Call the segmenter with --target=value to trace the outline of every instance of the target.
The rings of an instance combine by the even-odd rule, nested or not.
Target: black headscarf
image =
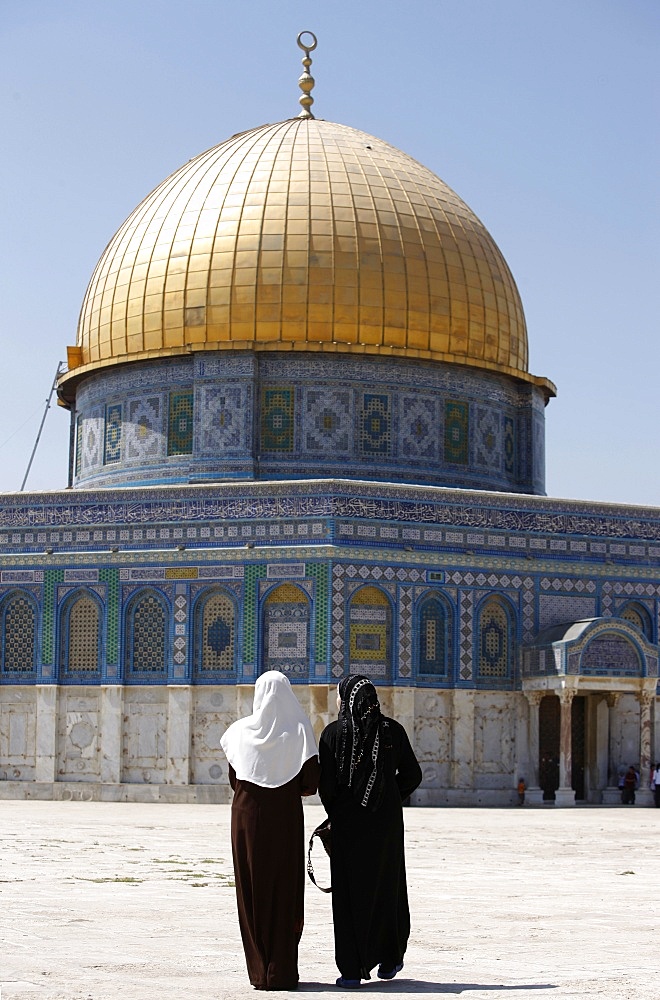
[[[375,687],[369,679],[361,675],[354,675],[343,679],[339,684],[340,706],[336,749],[337,775],[339,783],[348,786],[360,805],[372,811],[378,808],[382,798],[385,780],[384,772],[383,719]]]

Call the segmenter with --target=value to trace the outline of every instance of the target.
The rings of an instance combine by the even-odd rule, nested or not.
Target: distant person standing
[[[422,773],[404,728],[396,720],[383,716],[375,687],[365,676],[355,675],[342,680],[338,688],[339,718],[324,729],[320,742],[321,774],[318,791],[331,821],[332,833],[331,867],[335,957],[341,975],[336,984],[345,989],[357,989],[377,965],[380,979],[391,980],[401,971],[410,931],[404,851],[404,829],[402,803],[421,783]]]
[[[624,776],[622,792],[622,803],[635,805],[635,794],[638,782],[638,776],[634,767],[630,765]]]
[[[234,792],[231,815],[231,834],[239,923],[250,983],[258,990],[296,990],[298,983],[298,947],[303,928],[304,882],[304,832],[301,796],[313,795],[317,788],[319,769],[316,742],[311,724],[301,707],[286,676],[278,671],[267,671],[255,683],[253,713],[230,726],[220,742],[229,762],[229,779]]]
[[[660,762],[656,763],[656,764],[652,774],[651,784],[654,795],[655,806],[660,808]]]

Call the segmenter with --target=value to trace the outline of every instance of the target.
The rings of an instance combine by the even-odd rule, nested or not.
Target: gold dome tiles
[[[77,338],[82,364],[63,377],[62,382],[99,366],[185,350],[312,350],[421,357],[498,370],[539,385],[553,395],[552,383],[527,374],[527,337],[520,297],[503,257],[479,219],[439,178],[402,152],[369,135],[341,125],[310,119],[294,119],[239,134],[183,165],[146,198],[114,236],[96,268],[83,303]]]

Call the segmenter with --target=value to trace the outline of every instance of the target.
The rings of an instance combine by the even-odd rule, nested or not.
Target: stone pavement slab
[[[514,809],[407,809],[407,861],[413,928],[404,973],[390,984],[372,980],[360,993],[395,998],[418,994],[461,997],[465,1000],[555,1000],[597,997],[612,1000],[659,1000],[660,996],[660,810],[632,808]],[[0,803],[0,1000],[178,1000],[230,1000],[256,994],[247,982],[235,911],[227,806],[5,801]],[[346,995],[335,987],[330,897],[307,885],[306,924],[300,951],[301,987],[295,996],[315,1000],[319,994]],[[319,806],[306,806],[306,824],[310,832],[324,814]]]

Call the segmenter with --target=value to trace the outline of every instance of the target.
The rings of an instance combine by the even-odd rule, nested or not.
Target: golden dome
[[[551,382],[527,374],[528,349],[525,321],[519,294],[504,258],[484,226],[459,197],[432,172],[389,144],[349,127],[319,120],[297,118],[243,132],[194,158],[161,183],[126,220],[106,248],[94,272],[83,303],[75,349],[70,351],[70,370],[62,382],[111,364],[205,350],[323,351],[410,357],[453,362],[502,372],[541,386],[547,395],[555,395]]]

